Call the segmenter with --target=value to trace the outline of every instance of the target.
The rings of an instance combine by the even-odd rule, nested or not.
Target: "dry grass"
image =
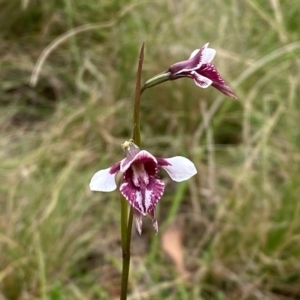
[[[131,136],[132,104],[137,56],[142,41],[147,42],[143,76],[145,80],[169,67],[173,63],[187,57],[193,49],[209,41],[212,48],[218,49],[215,63],[223,76],[239,96],[238,101],[225,98],[214,89],[200,90],[189,80],[169,82],[146,91],[143,96],[141,109],[143,145],[154,154],[162,156],[185,155],[194,160],[199,174],[188,182],[175,186],[166,178],[167,190],[159,205],[158,217],[161,234],[172,222],[184,230],[185,264],[190,276],[188,281],[182,281],[173,264],[162,251],[160,237],[153,234],[149,220],[145,220],[145,229],[142,237],[133,236],[133,255],[130,281],[131,299],[237,299],[300,299],[300,219],[299,182],[300,178],[299,107],[299,24],[300,1],[235,1],[143,1],[131,0],[125,4],[120,1],[24,1],[10,0],[0,12],[1,43],[0,76],[1,133],[0,196],[0,298],[16,300],[113,299],[118,297],[120,269],[119,203],[117,194],[91,193],[87,185],[94,172],[122,158],[120,144]],[[35,87],[29,86],[32,73],[37,83]]]

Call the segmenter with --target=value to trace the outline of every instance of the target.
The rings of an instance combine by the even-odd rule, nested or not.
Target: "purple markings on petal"
[[[197,69],[201,67],[203,60],[203,56],[206,49],[208,45],[208,43],[207,43],[198,51],[195,50],[192,54],[189,59],[181,62],[176,63],[169,68],[169,72],[171,72],[171,79],[176,79],[177,75],[178,75],[182,73],[189,72]]]
[[[213,81],[208,78],[203,76],[199,74],[195,71],[191,72],[191,73],[194,79],[195,84],[200,87],[202,88],[206,88],[210,86],[213,82]]]
[[[154,209],[158,201],[161,197],[164,191],[164,183],[160,180],[154,177],[158,174],[158,166],[156,158],[152,156],[148,151],[142,150],[136,157],[130,168],[124,173],[124,182],[129,183],[126,187],[130,190],[126,192],[131,194],[130,188],[139,190],[132,197],[136,199],[132,205],[140,212],[145,215]],[[131,204],[130,196],[126,196],[124,195]],[[121,193],[122,191],[122,185],[121,187]]]
[[[166,166],[171,166],[171,163],[170,163],[168,158],[166,158],[156,157],[158,165],[161,167]]]
[[[190,59],[194,57],[200,50],[201,49],[195,49],[191,54],[189,58]]]
[[[140,189],[136,188],[133,184],[132,182],[128,181],[121,183],[120,190],[121,194],[125,197],[128,202],[137,210],[145,215],[147,214],[144,211],[142,203],[142,195]]]
[[[211,80],[215,82],[219,82],[221,84],[225,84],[225,82],[221,77],[219,73],[214,65],[209,63],[205,63],[205,65],[204,63],[198,71],[197,69],[197,73],[201,74],[201,75],[211,79]]]
[[[120,166],[123,160],[120,160],[122,161],[116,163],[109,168],[109,173],[113,175],[114,174],[115,174],[120,171]]]
[[[150,178],[150,180],[145,193],[145,205],[147,209],[147,213],[150,213],[155,207],[157,203],[162,196],[164,191],[165,186],[163,181],[159,179],[155,178]]]
[[[130,167],[134,160],[136,156],[140,151],[140,149],[138,148],[134,149],[133,149],[127,152],[126,158],[122,160],[120,168],[120,171],[124,173]]]
[[[134,156],[129,159],[128,158],[128,157],[121,162],[120,171],[124,173],[128,170],[133,163],[141,163],[152,162],[156,164],[157,162],[155,157],[147,151],[145,150],[141,150]]]
[[[196,72],[212,80],[212,86],[216,88],[226,95],[234,98],[238,98],[237,97],[235,94],[229,87],[221,77],[221,76],[214,65],[209,63],[205,63],[207,64],[203,64],[202,67]]]
[[[131,162],[137,163],[141,163],[152,162],[156,164],[157,162],[156,158],[150,153],[149,152],[145,150],[141,150],[135,157],[133,161]]]
[[[154,178],[150,177],[149,182],[147,186],[144,184],[137,188],[132,181],[127,178],[124,178],[124,181],[121,186],[120,190],[122,194],[136,210],[145,216],[154,209],[158,201],[161,197],[164,191],[164,184],[161,180]]]

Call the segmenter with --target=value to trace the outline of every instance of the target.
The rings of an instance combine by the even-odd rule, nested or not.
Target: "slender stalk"
[[[120,299],[123,300],[127,300],[128,282],[129,273],[130,261],[130,248],[131,232],[132,222],[133,216],[132,209],[130,209],[130,213],[128,217],[128,205],[126,200],[122,195],[121,198],[121,223],[122,245],[122,269],[121,288],[121,292]],[[128,218],[128,224],[127,223],[127,216]],[[125,211],[126,209],[126,213],[125,215]],[[129,243],[128,241],[129,238]]]
[[[126,200],[122,194],[120,194],[121,206],[121,237],[122,249],[124,249],[126,248],[127,232],[127,224],[128,208],[128,204]]]
[[[123,300],[127,300],[128,282],[130,263],[130,253],[131,235],[133,219],[133,210],[131,206],[128,219],[128,226],[124,228],[126,228],[127,232],[125,241],[125,245],[123,249],[123,259],[122,272],[121,295],[120,299]]]
[[[123,262],[122,267],[122,274],[121,291],[120,300],[127,300],[128,282],[130,263],[130,255],[131,233],[132,229],[133,217],[134,212],[132,207],[130,207],[129,217],[128,214],[128,205],[126,199],[121,195],[121,230]],[[144,43],[143,43],[140,51],[138,67],[137,72],[136,87],[135,92],[134,107],[133,118],[133,139],[135,144],[140,147],[141,143],[140,130],[140,97],[143,91],[141,88],[141,79],[142,67],[144,56]]]

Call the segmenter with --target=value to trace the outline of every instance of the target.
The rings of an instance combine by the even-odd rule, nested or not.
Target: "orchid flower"
[[[122,160],[116,163],[109,168],[96,172],[92,178],[89,186],[92,191],[96,191],[109,192],[115,190],[117,187],[115,180],[115,175],[119,172],[123,173],[123,181],[120,186],[120,192],[126,199],[134,209],[135,223],[137,229],[140,235],[142,231],[142,216],[151,215],[153,226],[157,233],[158,227],[155,211],[156,206],[164,191],[165,185],[163,181],[158,178],[158,169],[163,168],[175,182],[180,182],[188,179],[197,173],[195,166],[190,160],[184,157],[178,156],[170,158],[163,158],[155,157],[146,150],[142,150],[131,141],[126,141],[122,146],[127,156]]]
[[[206,88],[212,86],[220,91],[226,95],[233,98],[237,98],[236,95],[224,81],[214,65],[211,62],[216,54],[216,50],[208,47],[209,42],[202,47],[202,48],[194,50],[190,56],[188,60],[183,61],[173,64],[167,71],[160,74],[152,78],[145,83],[144,88],[147,88],[168,80],[175,80],[184,77],[192,78],[197,86],[202,88]]]

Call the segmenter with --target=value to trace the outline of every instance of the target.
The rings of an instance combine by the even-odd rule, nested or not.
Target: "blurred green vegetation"
[[[132,104],[138,51],[144,40],[146,44],[143,77],[144,81],[166,69],[172,64],[187,58],[193,50],[207,43],[218,51],[214,63],[229,85],[239,96],[238,101],[223,97],[216,89],[198,89],[189,78],[165,83],[146,91],[142,98],[141,117],[144,148],[158,156],[186,155],[196,164],[199,173],[187,183],[174,186],[163,173],[167,186],[166,192],[158,206],[159,235],[155,237],[149,220],[145,219],[142,237],[133,236],[132,249],[133,253],[130,280],[130,299],[203,299],[207,300],[236,299],[300,299],[300,105],[299,92],[300,70],[300,1],[258,0],[218,0],[149,1],[129,0],[75,1],[1,0],[0,23],[0,135],[0,203],[1,207],[0,230],[0,299],[19,300],[118,299],[121,264],[118,193],[91,193],[88,188],[89,180],[96,171],[109,166],[123,157],[120,144],[131,136],[132,122]],[[174,265],[161,248],[160,238],[170,223],[183,231],[186,268],[190,275],[189,280],[181,281]],[[36,87],[30,86],[30,78],[41,53],[47,53],[38,70]]]

